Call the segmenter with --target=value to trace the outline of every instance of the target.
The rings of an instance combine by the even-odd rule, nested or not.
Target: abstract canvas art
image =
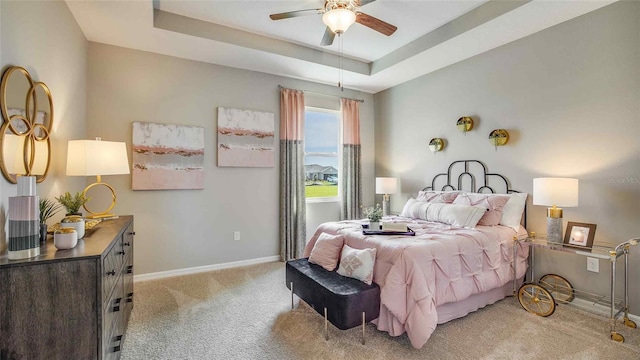
[[[132,180],[132,190],[203,189],[204,185],[204,128],[191,126],[171,125],[142,122],[133,122],[132,159],[133,163]]]
[[[275,163],[274,134],[275,129],[273,113],[218,107],[218,166],[233,167],[274,167]]]

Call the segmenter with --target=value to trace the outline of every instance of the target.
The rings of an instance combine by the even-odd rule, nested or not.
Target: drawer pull
[[[125,246],[129,246],[132,244],[129,242],[124,242],[123,245]]]
[[[113,311],[116,312],[120,311],[120,305],[122,298],[117,298],[114,302]]]
[[[136,234],[134,230],[133,232],[129,232],[128,235],[130,235],[135,236]]]
[[[117,352],[121,351],[121,344],[117,344],[119,345],[115,346],[114,345],[113,352]],[[121,342],[122,338],[122,335],[119,335],[115,338],[114,342]]]
[[[125,251],[124,250],[117,253],[120,254],[124,256],[125,255]]]
[[[127,302],[133,302],[133,295],[134,293],[132,292],[128,294]]]
[[[110,271],[107,271],[106,274],[110,276],[115,276],[116,272],[116,270],[114,269]]]
[[[133,272],[133,265],[129,265],[128,267],[127,265],[127,272],[125,273],[129,274],[132,274]]]

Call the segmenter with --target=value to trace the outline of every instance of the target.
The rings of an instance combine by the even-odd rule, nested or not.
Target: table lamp
[[[101,176],[106,175],[117,175],[130,173],[126,148],[126,144],[122,142],[101,141],[100,137],[95,140],[72,140],[68,142],[66,175],[71,176],[97,176],[97,181],[85,188],[82,194],[86,197],[87,192],[93,187],[98,185],[107,187],[111,191],[112,197],[112,203],[107,209],[101,212],[96,212],[92,211],[87,207],[88,201],[83,205],[85,210],[90,214],[87,218],[97,218],[116,217],[109,212],[113,209],[116,203],[116,195],[114,189],[108,184],[101,181]]]
[[[395,194],[397,191],[397,187],[398,183],[397,178],[391,177],[376,177],[376,194],[383,194],[383,216],[390,216],[390,194]]]
[[[553,206],[547,209],[547,241],[562,244],[563,240],[562,232],[563,228],[562,216],[563,218],[563,211],[561,207],[574,207],[578,206],[579,183],[578,179],[568,178],[534,178],[533,183],[533,205],[538,205]]]

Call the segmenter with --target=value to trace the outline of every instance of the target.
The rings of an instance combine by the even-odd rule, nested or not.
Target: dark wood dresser
[[[41,248],[41,255],[30,259],[9,261],[6,250],[0,253],[0,360],[35,359],[119,359],[126,328],[133,305],[133,259],[134,227],[133,216],[122,216],[116,219],[106,220],[87,231],[84,239],[80,240],[75,248],[68,250],[57,250],[53,244],[53,239],[49,237],[47,244]]]

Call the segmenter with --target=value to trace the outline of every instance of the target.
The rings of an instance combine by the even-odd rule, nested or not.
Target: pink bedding
[[[381,308],[376,328],[396,337],[406,331],[413,347],[422,348],[434,330],[438,322],[437,305],[463,300],[472,295],[500,287],[513,280],[512,267],[514,236],[526,237],[526,232],[522,227],[517,234],[510,226],[479,226],[475,229],[458,228],[445,224],[399,217],[394,217],[393,221],[406,223],[416,232],[416,236],[364,236],[361,230],[361,221],[330,222],[320,225],[305,248],[305,258],[309,255],[318,237],[322,232],[343,235],[348,246],[355,248],[378,248],[373,279],[381,288]],[[519,246],[517,261],[517,279],[525,275],[528,246]]]

